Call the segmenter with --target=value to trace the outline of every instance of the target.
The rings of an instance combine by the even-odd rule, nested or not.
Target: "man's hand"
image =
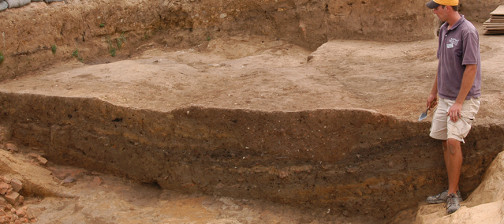
[[[427,109],[429,109],[435,107],[437,104],[437,94],[430,94],[427,100],[427,105],[426,103]]]
[[[458,119],[461,118],[461,114],[462,104],[456,102],[449,108],[447,116],[449,116],[452,122],[457,122]]]

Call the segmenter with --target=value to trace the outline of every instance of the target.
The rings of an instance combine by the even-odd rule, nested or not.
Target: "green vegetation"
[[[123,31],[119,38],[116,38],[112,40],[111,41],[110,37],[107,37],[107,40],[109,52],[112,57],[115,57],[117,53],[117,50],[120,50],[125,42],[126,42],[126,38]]]
[[[112,39],[111,41],[110,37],[107,37],[107,40],[109,52],[112,57],[115,57],[116,55],[116,49],[113,44]]]
[[[121,37],[117,38],[116,39],[117,48],[120,50],[124,42],[126,42],[126,39],[124,35],[124,31],[120,36]]]
[[[116,49],[115,48],[111,48],[110,47],[109,52],[112,57],[115,57],[116,55]]]
[[[100,26],[98,27],[102,28],[106,25],[103,23],[102,23],[98,25]]]
[[[52,45],[51,48],[52,53],[55,54],[57,49],[56,45]]]
[[[76,58],[80,61],[82,62],[83,60],[81,56],[80,57],[79,53],[77,48],[74,52],[73,50],[72,56]]]
[[[1,65],[4,59],[3,53],[0,51],[0,63]]]

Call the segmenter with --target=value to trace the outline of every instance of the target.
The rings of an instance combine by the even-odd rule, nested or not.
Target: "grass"
[[[80,57],[79,52],[77,48],[76,50],[72,52],[72,56],[76,58],[80,61],[82,62],[83,60],[81,56]]]
[[[52,53],[55,54],[57,49],[56,45],[52,45],[51,48]]]
[[[103,23],[102,23],[98,25],[100,26],[98,27],[102,28],[106,25]]]
[[[107,37],[107,40],[109,52],[112,57],[115,57],[116,55],[116,49],[113,44],[111,39],[109,38],[111,37]]]
[[[121,49],[123,45],[126,41],[126,38],[123,31],[123,33],[119,37],[112,40],[111,41],[110,37],[107,37],[107,41],[110,55],[113,57],[115,57],[117,53],[117,51]]]
[[[110,55],[113,57],[117,56],[116,55],[116,48],[110,48],[109,51]]]
[[[76,49],[72,54],[73,57],[78,57],[79,55],[78,49]]]
[[[4,57],[2,52],[0,50],[0,63],[1,65],[4,60]]]
[[[119,50],[120,50],[124,42],[126,42],[126,37],[124,35],[124,31],[120,36],[119,38],[116,38],[116,43]]]

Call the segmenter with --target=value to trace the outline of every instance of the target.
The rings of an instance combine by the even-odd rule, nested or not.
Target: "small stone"
[[[63,183],[71,183],[75,181],[76,180],[73,176],[70,176],[66,177],[63,181]]]
[[[0,195],[5,195],[10,187],[11,187],[10,185],[4,182],[0,182]]]
[[[20,197],[19,193],[18,193],[14,191],[10,192],[9,194],[5,195],[5,199],[12,205],[16,206],[19,200],[19,195]]]
[[[74,179],[77,179],[81,177],[85,174],[86,171],[84,169],[80,169],[70,168],[61,167],[59,168],[50,168],[52,175],[61,180],[64,180],[70,176]]]
[[[219,184],[215,185],[215,188],[218,189],[223,189],[221,188],[225,187],[225,185],[221,183],[217,183]]]
[[[2,197],[0,197],[0,212],[3,211],[3,210],[7,205],[8,204],[6,200]],[[1,216],[1,212],[0,214]]]
[[[25,217],[26,215],[26,209],[21,209],[23,208],[19,209],[14,213],[19,217]]]
[[[6,183],[10,183],[10,179],[6,177],[0,177],[0,182],[2,182],[2,181]]]
[[[26,207],[26,216],[24,216],[30,220],[33,219],[35,219],[36,216],[41,214],[42,211],[39,209],[30,208]]]
[[[42,165],[46,165],[47,163],[47,159],[40,155],[36,153],[35,153],[31,152],[33,153],[28,153],[28,156],[32,158],[33,159],[35,159],[38,164]]]
[[[44,165],[46,165],[48,161],[47,159],[41,156],[37,157],[37,159],[39,163],[39,164]]]
[[[19,198],[18,204],[23,204],[24,202],[24,196],[20,195]]]
[[[14,191],[13,190],[12,187],[10,187],[7,189],[6,195],[9,194]],[[10,185],[9,185],[10,186]]]
[[[29,153],[28,156],[34,159],[38,162],[38,164],[42,165],[46,165],[48,161],[47,159],[36,153]]]
[[[22,182],[20,180],[13,178],[15,179],[12,179],[10,183],[13,189],[13,191],[17,192],[21,192],[20,191],[22,188]]]
[[[8,151],[17,152],[19,151],[17,146],[15,144],[11,143],[7,143],[6,142],[5,147]]]
[[[41,165],[46,165],[48,161],[47,159],[39,155],[39,156],[36,157],[37,162]]]
[[[349,173],[354,173],[360,170],[359,169],[358,167],[347,167],[346,172]]]
[[[278,176],[283,179],[289,176],[289,172],[285,171],[281,170],[283,171],[279,171]]]

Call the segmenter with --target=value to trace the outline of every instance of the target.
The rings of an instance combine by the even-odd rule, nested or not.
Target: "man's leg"
[[[452,193],[456,194],[459,188],[459,181],[461,172],[461,168],[463,160],[463,158],[460,141],[453,139],[449,138],[446,142],[443,142],[444,156],[448,177],[449,188],[448,189],[448,194]]]

